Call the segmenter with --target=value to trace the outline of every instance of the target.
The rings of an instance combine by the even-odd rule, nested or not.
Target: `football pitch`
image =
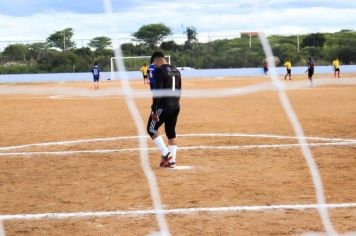
[[[92,89],[91,82],[74,82],[70,83],[24,84],[2,84],[0,89],[23,89],[18,94],[0,95],[0,217],[7,235],[146,235],[159,230],[154,214],[149,186],[141,166],[136,127],[122,95],[96,96],[57,95],[56,89]],[[277,90],[267,90],[239,96],[181,96],[181,112],[177,123],[178,145],[177,169],[159,168],[160,154],[151,141],[148,148],[151,166],[157,178],[161,198],[170,231],[174,235],[294,235],[309,232],[322,232],[323,228],[316,206],[315,191],[310,172],[292,127],[280,103]],[[339,233],[356,231],[356,86],[336,84],[325,86],[298,88],[287,90],[287,94],[300,121],[321,175],[332,222]],[[210,90],[235,88],[269,82],[267,77],[220,77],[216,78],[183,79],[183,90]],[[146,122],[149,115],[152,97],[136,98],[140,117]],[[107,81],[102,83],[100,90],[93,93],[120,88],[120,81]],[[53,89],[53,93],[47,94],[26,93],[26,88],[39,90],[43,87]],[[148,86],[141,81],[132,81],[130,85],[139,90],[149,90]],[[308,82],[305,76],[297,76],[284,83]],[[315,80],[325,79],[336,80],[330,75],[318,75]],[[354,74],[344,74],[343,79],[354,78]]]

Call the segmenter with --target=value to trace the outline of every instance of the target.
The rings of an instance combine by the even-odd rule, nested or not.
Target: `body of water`
[[[77,81],[88,81],[92,80],[92,76],[90,72],[86,73],[58,73],[36,74],[20,74],[0,75],[0,83],[7,83],[30,82],[54,82]],[[184,78],[193,78],[216,77],[234,77],[259,76],[264,75],[262,68],[238,68],[234,69],[212,69],[190,70],[181,70],[182,76]],[[332,66],[318,66],[314,68],[316,74],[332,74],[333,70]],[[341,73],[356,73],[356,65],[346,65],[341,67]],[[133,80],[142,79],[141,73],[137,71],[131,71],[127,72],[129,79]],[[305,74],[306,67],[292,67],[292,74],[298,75]],[[109,72],[101,72],[101,80],[106,80],[111,78],[112,74]],[[283,67],[278,67],[277,70],[279,75],[284,75],[287,70]],[[123,75],[119,72],[115,73],[115,78],[119,78]]]

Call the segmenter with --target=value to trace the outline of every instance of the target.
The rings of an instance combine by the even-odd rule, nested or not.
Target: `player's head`
[[[96,62],[93,64],[96,66],[99,64]]]
[[[145,63],[142,65],[146,67],[148,65]]]
[[[168,63],[166,62],[164,54],[161,52],[156,51],[156,52],[153,53],[151,57],[151,63],[152,63],[157,67],[158,67],[163,64],[164,64]]]

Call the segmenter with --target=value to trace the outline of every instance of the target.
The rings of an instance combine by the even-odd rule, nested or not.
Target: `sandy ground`
[[[160,157],[157,151],[149,151],[152,168],[157,176],[164,209],[205,207],[256,206],[311,204],[315,203],[314,189],[307,165],[298,147],[283,147],[283,145],[296,143],[296,139],[281,139],[255,136],[259,134],[294,136],[293,130],[280,104],[276,91],[266,91],[242,96],[217,98],[182,98],[181,112],[177,129],[178,134],[210,134],[215,133],[238,134],[253,134],[249,137],[223,137],[213,136],[179,137],[179,147],[218,146],[230,147],[235,146],[246,148],[231,150],[204,149],[182,150],[178,151],[178,165],[191,166],[191,170],[178,170],[160,169],[158,165]],[[123,210],[145,210],[152,209],[149,187],[140,165],[138,151],[121,151],[105,153],[87,153],[20,155],[10,154],[16,152],[43,152],[103,150],[138,148],[137,139],[127,139],[64,145],[39,146],[0,151],[9,154],[0,156],[0,215]],[[135,125],[122,97],[87,98],[74,96],[66,99],[51,99],[48,95],[25,94],[0,95],[0,147],[38,143],[138,135]],[[250,211],[173,214],[166,216],[173,235],[296,235],[306,232],[323,230],[320,219],[315,209],[303,210],[281,210]],[[356,139],[356,87],[341,85],[334,85],[318,88],[307,88],[288,91],[288,95],[305,131],[305,135],[329,138]],[[159,230],[153,215],[127,216],[30,220],[10,220],[3,222],[7,235],[144,235]],[[328,203],[356,203],[356,145],[330,146],[311,147],[321,175]],[[262,78],[229,78],[189,79],[183,81],[184,89],[202,89],[238,87],[269,81]],[[339,232],[356,231],[356,208],[341,208],[330,210],[332,221]],[[17,86],[31,87],[91,89],[90,82],[56,84],[1,84],[0,89],[11,89]],[[146,122],[150,107],[151,98],[136,99],[141,117]],[[102,90],[119,86],[118,81],[102,82]],[[132,86],[138,89],[149,89],[140,81],[133,81]],[[316,144],[327,142],[319,139],[308,141]],[[276,148],[255,146],[281,144]],[[308,82],[302,77],[294,77],[293,81],[298,80]],[[316,78],[329,78],[325,75]],[[355,75],[343,75],[347,78]]]

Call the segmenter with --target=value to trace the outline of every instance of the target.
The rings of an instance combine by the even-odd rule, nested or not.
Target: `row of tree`
[[[186,27],[184,33],[186,37],[184,44],[177,44],[174,40],[166,41],[167,36],[172,35],[172,30],[164,24],[148,24],[141,27],[133,35],[133,42],[122,44],[122,50],[125,56],[134,56],[149,55],[156,50],[161,50],[166,54],[171,55],[172,61],[176,66],[187,66],[197,68],[223,68],[260,67],[265,56],[258,38],[240,37],[240,38],[216,40],[204,43],[197,40],[198,33],[196,28],[192,26]],[[93,38],[86,47],[77,47],[73,39],[74,35],[73,29],[67,28],[50,35],[45,42],[26,44],[13,44],[6,47],[0,54],[0,73],[19,73],[78,72],[88,71],[95,60],[105,70],[110,70],[110,59],[114,54],[111,39],[103,36]],[[285,36],[275,35],[268,37],[274,53],[283,62],[289,57],[295,65],[305,65],[307,57],[313,57],[319,65],[328,65],[335,57],[339,57],[343,64],[350,64],[356,60],[356,32],[351,30],[343,30],[336,33],[318,33],[299,36]],[[128,69],[137,70],[138,65],[133,65]]]

